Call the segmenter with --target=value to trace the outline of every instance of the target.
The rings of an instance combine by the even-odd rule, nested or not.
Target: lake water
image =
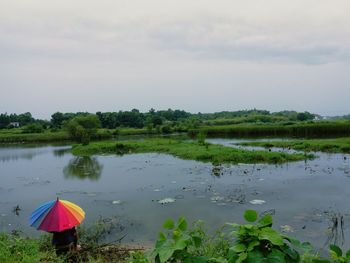
[[[350,230],[348,226],[350,222],[350,155],[317,153],[318,158],[313,161],[288,163],[281,165],[231,165],[215,168],[211,164],[179,159],[165,154],[136,154],[120,156],[99,156],[88,158],[74,157],[69,152],[69,146],[12,146],[0,148],[0,232],[20,231],[25,235],[39,235],[38,231],[29,227],[27,221],[30,214],[39,204],[57,197],[77,203],[86,211],[85,226],[101,218],[119,223],[121,227],[115,230],[108,236],[107,241],[114,241],[124,237],[123,242],[139,244],[151,244],[155,239],[163,221],[168,218],[177,218],[183,215],[192,222],[198,219],[204,220],[209,230],[214,230],[227,222],[244,222],[242,215],[246,209],[254,209],[261,213],[274,213],[274,228],[281,230],[286,230],[286,234],[304,241],[310,241],[318,248],[323,248],[328,238],[339,241],[349,248]],[[208,141],[229,145],[240,140],[224,139],[211,139]],[[331,237],[332,218],[339,220],[338,227]],[[164,204],[159,203],[165,198],[174,198],[175,202]],[[12,211],[17,204],[21,209],[17,215]],[[263,204],[251,204],[252,200],[264,200]],[[343,234],[340,222],[343,217]]]

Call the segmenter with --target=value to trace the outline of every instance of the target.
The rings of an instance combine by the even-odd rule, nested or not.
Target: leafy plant
[[[257,212],[253,210],[248,210],[243,214],[246,221],[253,224],[237,225],[239,224],[229,224],[233,229],[231,234],[235,239],[234,245],[230,249],[229,258],[229,262],[249,262],[259,263],[257,262],[295,263],[300,262],[300,255],[296,249],[309,249],[312,247],[307,243],[301,244],[299,241],[283,235],[271,228],[273,222],[271,215],[266,215],[260,218],[258,218]]]
[[[166,233],[160,232],[154,248],[150,255],[151,259],[158,263],[171,262],[207,262],[207,260],[204,256],[197,255],[196,250],[201,246],[202,242],[202,238],[194,232],[187,231],[187,222],[184,217],[180,217],[176,225],[172,219],[166,220],[163,226],[167,232]]]
[[[335,245],[330,245],[330,255],[333,260],[338,263],[342,263],[349,262],[350,260],[350,250],[347,251],[345,255],[343,255],[342,249]]]

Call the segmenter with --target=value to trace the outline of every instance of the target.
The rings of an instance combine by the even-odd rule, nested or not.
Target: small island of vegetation
[[[334,139],[315,139],[293,140],[278,141],[258,142],[247,142],[241,143],[238,145],[249,146],[255,146],[269,148],[273,147],[289,149],[294,149],[294,150],[310,152],[312,151],[317,152],[315,151],[334,153],[350,153],[350,138],[338,138]]]
[[[83,156],[91,155],[108,154],[148,153],[152,152],[169,154],[183,159],[187,159],[205,162],[210,162],[214,164],[233,163],[233,164],[242,163],[280,163],[288,161],[296,161],[313,158],[313,155],[280,153],[279,152],[257,151],[252,151],[203,142],[196,142],[179,140],[164,138],[152,138],[143,140],[119,142],[112,141],[94,142],[87,145],[78,144],[73,146],[72,151],[73,154]]]

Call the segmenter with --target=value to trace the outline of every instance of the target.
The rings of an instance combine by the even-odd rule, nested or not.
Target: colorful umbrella
[[[43,204],[34,211],[31,215],[29,220],[29,224],[39,230],[50,232],[60,232],[64,230],[69,229],[80,224],[85,217],[85,213],[80,207],[75,204],[65,200],[61,200],[57,198],[57,200],[50,201]]]

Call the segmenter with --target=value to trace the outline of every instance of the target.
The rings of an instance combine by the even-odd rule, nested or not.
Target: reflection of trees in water
[[[83,180],[87,178],[87,179],[94,180],[98,180],[100,177],[102,172],[103,166],[98,162],[97,158],[93,157],[82,157],[78,156],[80,157],[75,157],[69,161],[68,165],[63,169],[63,172],[65,176],[65,178],[77,178]]]
[[[70,153],[70,150],[72,149],[68,148],[64,148],[62,149],[58,149],[53,151],[54,156],[57,157],[61,157],[68,153]]]
[[[25,153],[21,154],[17,154],[7,155],[1,156],[0,154],[0,161],[2,162],[17,161],[21,159],[31,160],[38,154],[36,153]]]

